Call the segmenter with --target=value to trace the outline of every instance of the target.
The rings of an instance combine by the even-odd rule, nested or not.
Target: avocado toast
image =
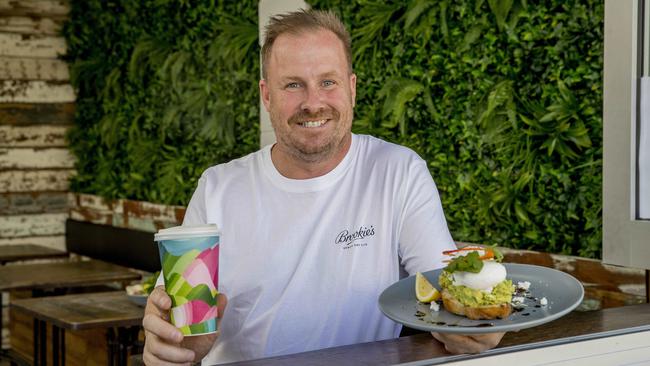
[[[474,320],[487,319],[506,318],[512,313],[511,301],[514,288],[511,280],[506,279],[506,268],[500,263],[502,256],[495,248],[471,246],[456,250],[443,252],[451,258],[448,265],[441,273],[439,277],[439,284],[442,289],[442,299],[445,310]]]

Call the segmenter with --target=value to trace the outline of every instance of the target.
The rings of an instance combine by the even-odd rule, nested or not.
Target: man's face
[[[275,40],[270,57],[267,62],[266,79],[260,81],[260,90],[263,102],[270,115],[271,121],[278,141],[276,148],[304,162],[322,162],[344,149],[350,137],[354,103],[356,94],[356,76],[350,73],[345,55],[343,44],[334,33],[326,30],[319,30],[314,32],[306,31],[300,35],[282,34]]]

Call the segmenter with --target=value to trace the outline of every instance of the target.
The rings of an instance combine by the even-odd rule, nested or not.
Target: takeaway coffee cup
[[[159,251],[166,292],[172,300],[171,321],[184,335],[196,335],[212,333],[217,331],[217,303],[219,244],[220,232],[215,224],[195,226],[179,226],[161,230],[155,234],[154,239],[158,244]]]

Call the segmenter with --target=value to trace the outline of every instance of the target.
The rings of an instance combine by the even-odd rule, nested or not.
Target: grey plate
[[[439,312],[432,312],[429,308],[429,304],[422,304],[417,301],[415,295],[415,276],[411,276],[395,283],[384,290],[378,300],[381,311],[389,318],[399,323],[415,329],[438,332],[468,334],[499,332],[518,330],[535,326],[554,320],[568,313],[580,304],[584,295],[584,290],[580,282],[570,275],[563,272],[545,267],[530,265],[505,263],[508,277],[515,285],[519,282],[527,281],[531,283],[525,302],[525,307],[520,311],[514,311],[507,319],[483,320],[473,320],[447,312],[441,304]],[[443,269],[439,269],[423,273],[428,280],[438,288],[438,276]],[[541,306],[538,300],[544,297],[548,300],[547,306]],[[418,311],[423,312],[424,316],[415,316]]]

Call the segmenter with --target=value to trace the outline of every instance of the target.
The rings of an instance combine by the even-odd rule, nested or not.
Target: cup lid
[[[155,241],[180,239],[198,237],[219,235],[218,225],[214,224],[204,224],[202,225],[197,225],[177,226],[159,230],[154,236]]]

